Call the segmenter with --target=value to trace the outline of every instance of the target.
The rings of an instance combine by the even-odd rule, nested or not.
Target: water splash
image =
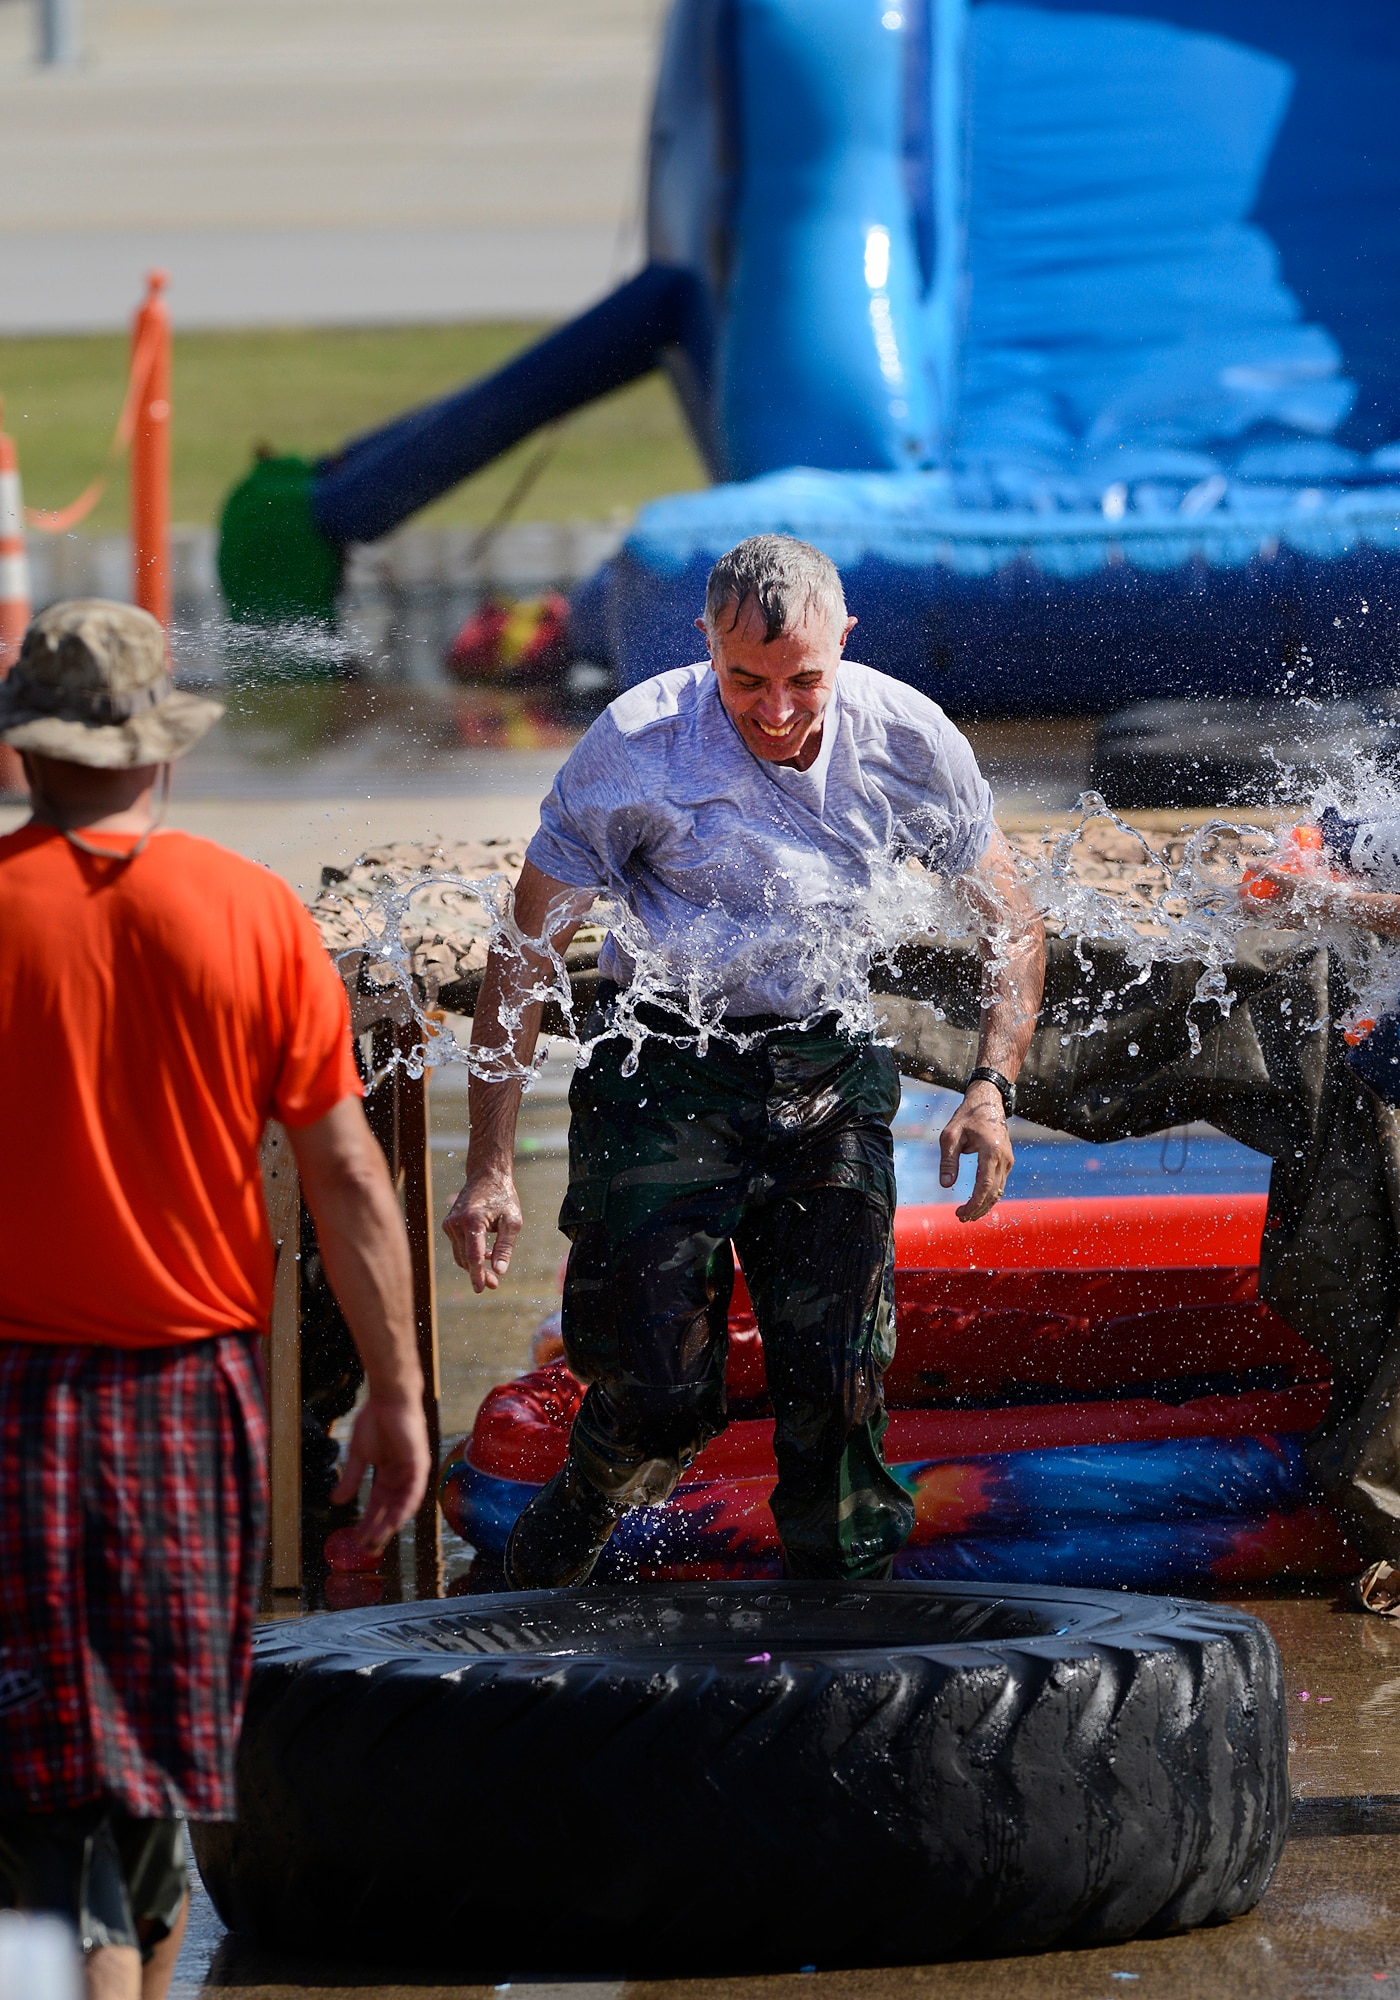
[[[1287,830],[1266,819],[1215,817],[1161,849],[1092,791],[1083,794],[1067,823],[1020,860],[1023,882],[1050,930],[1072,940],[1085,990],[1051,1004],[1063,1043],[1102,1033],[1160,965],[1200,966],[1186,1015],[1190,1051],[1200,1055],[1205,1030],[1229,1016],[1236,999],[1230,974],[1246,934],[1274,926],[1270,906],[1241,898],[1244,869],[1280,855]],[[412,1072],[459,1062],[487,1081],[530,1081],[544,1058],[522,1065],[509,1048],[463,1047],[431,1011],[415,977],[405,927],[414,897],[433,887],[476,906],[476,935],[529,972],[522,992],[502,1020],[512,1041],[526,1007],[537,1001],[557,1004],[585,1066],[600,1042],[572,998],[568,964],[551,942],[568,911],[551,911],[541,938],[525,937],[513,919],[510,877],[434,872],[383,887],[362,917],[363,938],[336,956],[361,958],[358,984],[392,988],[421,1035],[401,1059]],[[849,1033],[877,1031],[867,978],[870,966],[893,962],[912,939],[977,939],[994,966],[1007,964],[1014,939],[1009,927],[991,936],[958,885],[909,862],[876,865],[860,896],[783,917],[777,888],[771,899],[786,967],[816,996],[808,1021],[835,1013]],[[726,994],[707,969],[723,963],[731,989],[772,962],[773,932],[765,924],[746,940],[723,912],[701,913],[684,944],[659,948],[625,905],[600,894],[586,921],[609,930],[632,971],[605,1034],[629,1042],[623,1069],[633,1074],[647,1038],[661,1039],[702,1052],[716,1039],[743,1050],[758,1039],[725,1020]],[[1400,944],[1372,937],[1335,915],[1313,914],[1296,927],[1299,943],[1325,943],[1338,955],[1355,997],[1354,1015],[1376,1019],[1400,1007]],[[1329,804],[1353,817],[1400,817],[1400,786],[1375,763],[1357,755],[1349,771],[1326,774],[1295,809],[1297,819],[1315,821]],[[1123,978],[1113,989],[1096,989],[1089,945],[1111,945],[1122,957]],[[1315,1032],[1325,1021],[1298,1024]]]

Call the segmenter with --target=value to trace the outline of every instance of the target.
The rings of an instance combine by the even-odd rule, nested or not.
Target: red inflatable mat
[[[1329,1380],[1326,1361],[1271,1309],[1254,1298],[1215,1300],[1199,1297],[1206,1285],[1174,1281],[1206,1274],[1152,1273],[1152,1289],[1136,1296],[1112,1282],[1081,1298],[1082,1311],[1066,1311],[1071,1288],[1053,1288],[1051,1306],[1038,1284],[1020,1273],[992,1274],[1005,1282],[985,1286],[986,1303],[978,1307],[941,1273],[896,1274],[896,1354],[885,1377],[886,1401],[892,1409],[1023,1403],[1083,1396],[1102,1399],[1152,1385],[1155,1393],[1180,1402],[1194,1393],[1280,1388]],[[728,1392],[736,1415],[767,1403],[762,1347],[751,1311],[731,1314]],[[1142,1296],[1153,1297],[1153,1309],[1139,1309]]]
[[[1257,1296],[1257,1262],[1266,1205],[1263,1195],[1009,1202],[978,1225],[958,1224],[951,1205],[900,1209],[896,1219],[896,1357],[885,1378],[891,1421],[885,1447],[891,1462],[1188,1437],[1274,1435],[1309,1430],[1323,1419],[1330,1394],[1326,1362]],[[563,1363],[492,1390],[480,1410],[466,1456],[478,1471],[517,1481],[542,1481],[558,1469],[582,1391]],[[730,1320],[729,1393],[736,1418],[696,1461],[690,1479],[772,1478],[774,1466],[761,1345],[741,1272],[737,1274]]]
[[[892,1410],[884,1445],[888,1462],[899,1463],[1063,1447],[1213,1436],[1276,1435],[1310,1430],[1325,1416],[1330,1392],[1327,1381],[1312,1381],[1279,1389],[1212,1394],[1170,1403],[1150,1396],[990,1408]],[[557,1363],[491,1391],[480,1409],[465,1456],[476,1470],[512,1481],[543,1482],[562,1466],[570,1427],[583,1391],[563,1363]],[[774,1479],[771,1417],[736,1419],[695,1461],[689,1480]]]
[[[1267,1203],[1263,1193],[1009,1200],[971,1226],[958,1222],[953,1204],[901,1205],[895,1217],[896,1264],[898,1268],[979,1271],[1035,1270],[1064,1272],[1257,1265]]]

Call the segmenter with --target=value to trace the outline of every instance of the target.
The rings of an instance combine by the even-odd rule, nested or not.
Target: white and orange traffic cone
[[[0,429],[0,678],[4,677],[17,658],[31,616],[31,599],[22,497],[17,454],[13,440]],[[19,756],[7,746],[0,744],[0,796],[27,791]]]

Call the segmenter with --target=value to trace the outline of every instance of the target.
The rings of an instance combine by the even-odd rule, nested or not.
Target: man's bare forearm
[[[1035,1027],[1043,992],[1045,957],[1043,926],[1036,919],[1034,928],[1000,949],[990,941],[983,946],[984,965],[982,1011],[977,1063],[995,1068],[1014,1081],[1025,1058]]]
[[[1030,1045],[1043,997],[1045,962],[1044,923],[1031,901],[1018,874],[1014,856],[998,830],[975,877],[968,879],[971,901],[988,922],[980,946],[983,963],[982,1010],[977,1061],[1015,1080]]]
[[[498,1287],[523,1223],[513,1178],[514,1139],[524,1080],[534,1056],[543,1012],[542,997],[558,977],[558,962],[594,896],[547,878],[527,860],[515,889],[513,936],[492,946],[475,1010],[472,1037],[473,1063],[469,1086],[470,1132],[464,1184],[442,1223],[459,1265],[467,1271],[476,1292]]]
[[[1296,875],[1267,866],[1259,871],[1274,883],[1277,899],[1261,908],[1257,903],[1249,907],[1249,921],[1273,926],[1313,929],[1332,923],[1344,923],[1382,938],[1400,938],[1400,895],[1354,886],[1349,881]]]
[[[533,1060],[543,1013],[543,1002],[522,997],[534,983],[533,970],[493,947],[477,1000],[470,1042],[473,1050],[499,1050],[508,1053],[516,1070],[526,1070]],[[524,1079],[520,1074],[493,1081],[481,1076],[474,1067],[468,1084],[469,1132],[466,1174],[513,1161],[516,1129]],[[510,1026],[503,1018],[503,998],[510,1016]]]
[[[493,944],[475,1007],[471,1041],[473,1051],[502,1052],[505,1076],[485,1077],[474,1063],[469,1081],[469,1143],[466,1173],[511,1164],[525,1073],[533,1061],[543,1013],[543,1001],[533,996],[555,979],[556,965],[541,943],[548,928],[563,921],[550,940],[551,951],[561,955],[573,938],[579,915],[592,900],[591,892],[571,891],[526,863],[512,899],[516,944]]]
[[[980,863],[963,881],[968,901],[982,921],[980,952],[983,960],[982,1009],[977,1065],[993,1068],[1014,1082],[1034,1031],[1043,991],[1044,963],[1044,927],[1021,881],[1015,859],[999,830],[994,830]],[[999,1087],[987,1079],[969,1084],[962,1101],[942,1132],[940,1179],[946,1189],[956,1185],[961,1155],[976,1152],[979,1167],[971,1196],[954,1212],[965,1224],[981,1220],[1000,1198],[1014,1161]]]

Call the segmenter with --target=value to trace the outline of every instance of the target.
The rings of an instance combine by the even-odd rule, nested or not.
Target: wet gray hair
[[[728,629],[733,630],[748,603],[755,603],[765,621],[764,644],[771,643],[810,610],[823,610],[834,620],[845,620],[846,604],[839,574],[832,560],[814,546],[789,535],[765,534],[748,537],[724,554],[711,569],[707,584],[704,615],[706,625],[715,628],[727,606],[734,606]]]

